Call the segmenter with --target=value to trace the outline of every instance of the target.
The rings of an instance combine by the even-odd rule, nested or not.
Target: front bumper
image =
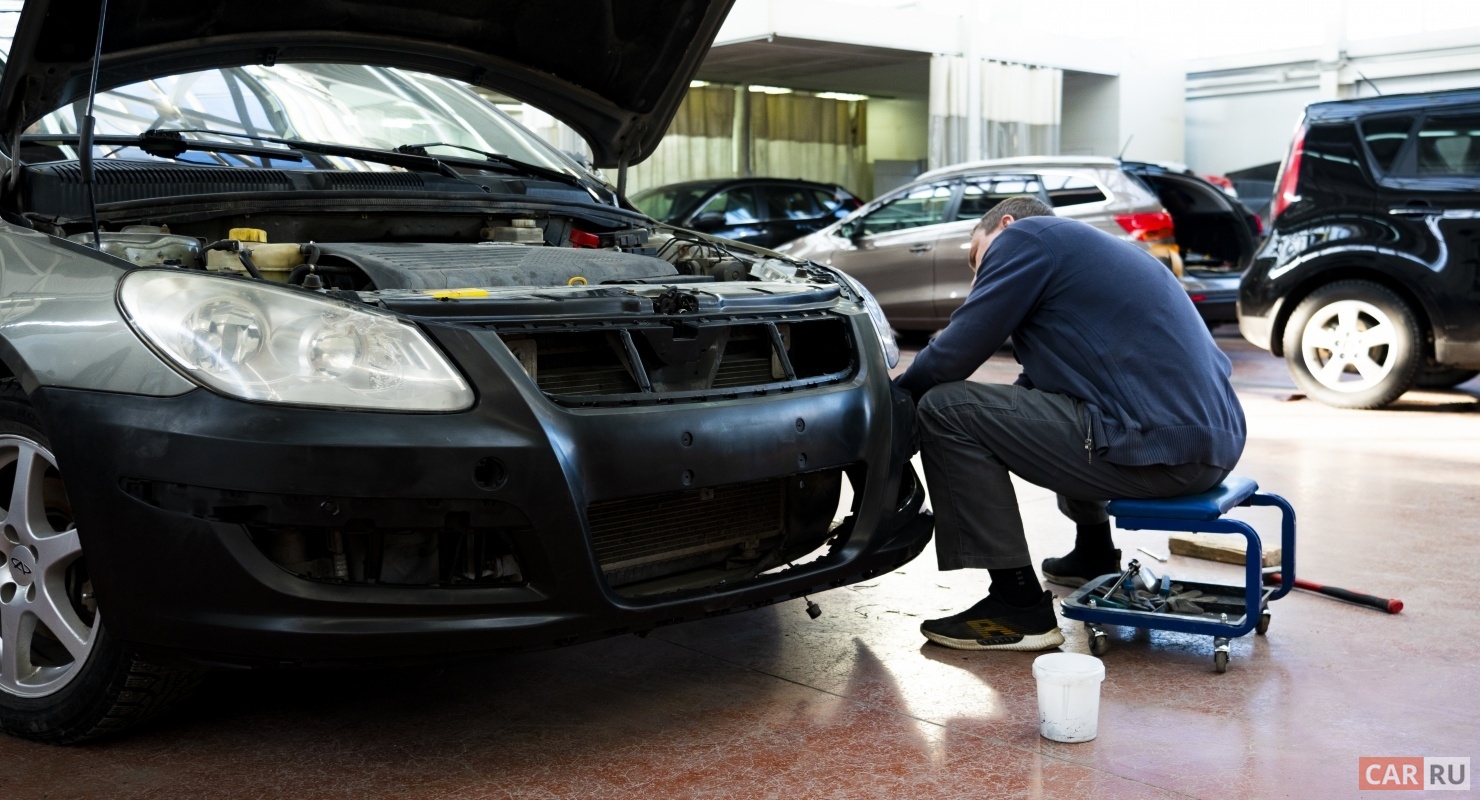
[[[561,645],[766,605],[885,573],[917,556],[933,532],[932,518],[917,513],[923,491],[908,470],[908,430],[914,410],[893,395],[872,338],[861,337],[864,362],[850,382],[824,388],[723,402],[625,408],[567,409],[547,401],[491,333],[448,328],[437,335],[477,388],[480,401],[466,413],[439,415],[358,413],[243,403],[200,390],[167,399],[43,387],[35,395],[69,491],[101,612],[112,634],[147,651],[211,664],[328,664],[352,661],[414,661],[450,655]],[[718,486],[848,466],[859,498],[848,535],[838,537],[824,556],[801,566],[722,586],[651,597],[623,597],[608,587],[589,542],[586,507],[599,501]],[[331,513],[365,499],[419,507],[493,500],[517,511],[529,524],[517,543],[525,566],[519,586],[407,587],[338,584],[300,578],[267,559],[243,525],[213,510],[152,503],[141,486],[283,496],[286,504]],[[475,469],[496,458],[505,477],[495,489],[475,479]]]

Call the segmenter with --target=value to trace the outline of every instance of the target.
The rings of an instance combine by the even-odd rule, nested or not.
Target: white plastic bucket
[[[1102,660],[1089,655],[1059,652],[1038,656],[1033,663],[1033,673],[1037,683],[1041,737],[1060,742],[1082,742],[1094,739],[1097,734],[1100,687],[1106,673]]]

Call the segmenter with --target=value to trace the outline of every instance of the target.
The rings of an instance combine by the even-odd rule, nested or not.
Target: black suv
[[[1271,209],[1271,233],[1239,286],[1239,325],[1244,338],[1285,358],[1295,382],[1311,397],[1341,408],[1375,408],[1391,403],[1411,387],[1448,388],[1473,378],[1480,369],[1480,114],[1480,91],[1468,90],[1314,104],[1309,106],[1280,172]]]

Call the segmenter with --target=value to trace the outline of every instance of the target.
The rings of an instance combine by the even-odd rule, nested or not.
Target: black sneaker
[[[1042,564],[1042,570],[1045,580],[1051,583],[1077,588],[1105,574],[1118,574],[1122,572],[1121,561],[1121,550],[1115,549],[1107,556],[1089,558],[1079,555],[1077,551],[1072,551],[1064,557],[1056,558],[1046,558]]]
[[[964,650],[997,650],[1034,651],[1055,648],[1066,641],[1057,623],[1051,592],[1045,591],[1040,601],[1032,607],[1024,608],[1009,605],[989,595],[968,610],[946,618],[923,621],[920,631],[927,639],[947,647]]]

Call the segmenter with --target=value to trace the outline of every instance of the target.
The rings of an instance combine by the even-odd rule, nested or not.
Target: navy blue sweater
[[[1232,470],[1242,452],[1246,434],[1244,414],[1229,380],[1232,364],[1216,345],[1182,287],[1165,265],[1138,247],[1082,223],[1055,217],[1033,217],[1015,221],[987,248],[970,294],[940,336],[924,349],[897,382],[917,399],[936,384],[964,380],[1011,337],[1028,386],[1085,400],[1096,452],[1111,464],[1132,465],[1201,463]]]

